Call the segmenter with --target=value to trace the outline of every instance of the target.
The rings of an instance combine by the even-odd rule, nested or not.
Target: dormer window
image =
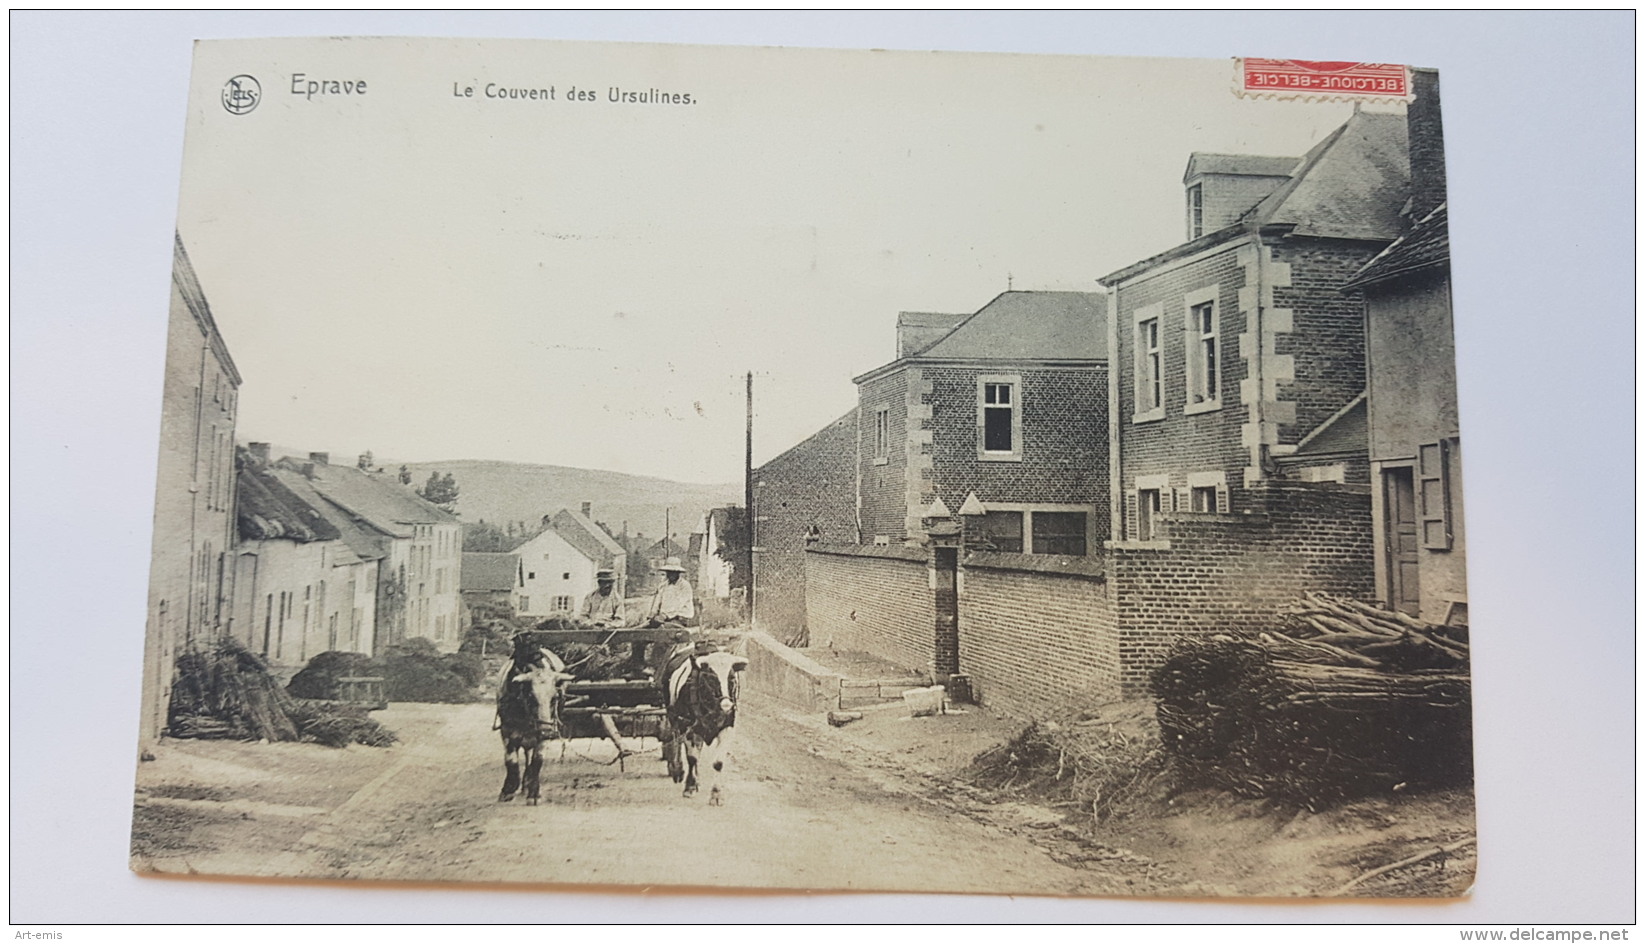
[[[1190,240],[1198,238],[1204,234],[1203,184],[1197,183],[1187,188],[1187,212],[1188,236]]]

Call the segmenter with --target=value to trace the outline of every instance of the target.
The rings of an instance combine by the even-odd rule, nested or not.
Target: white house
[[[618,571],[618,586],[622,587],[627,558],[621,546],[583,514],[563,509],[546,520],[543,531],[515,549],[524,575],[519,591],[518,613],[523,616],[542,618],[555,615],[575,615],[585,596],[595,589],[595,572],[606,567]]]
[[[442,651],[457,651],[462,635],[460,592],[462,550],[459,519],[425,500],[390,477],[371,474],[352,467],[330,464],[326,453],[311,453],[307,462],[285,457],[275,466],[300,473],[311,488],[346,516],[345,520],[380,538],[386,545],[378,576],[375,648],[379,651],[413,637],[427,638]]]
[[[720,540],[729,522],[729,508],[714,508],[704,515],[692,537],[692,552],[696,558],[695,591],[704,598],[727,599],[731,594],[732,563],[719,556],[718,551]]]
[[[278,666],[299,666],[321,652],[338,650],[372,654],[376,640],[376,601],[380,561],[388,543],[360,527],[317,493],[299,472],[268,467],[265,455],[247,453],[244,467],[239,473],[236,505],[239,537],[233,598],[234,634],[248,647]]]

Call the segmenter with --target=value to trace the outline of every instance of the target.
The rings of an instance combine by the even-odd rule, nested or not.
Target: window
[[[1201,513],[1229,513],[1231,506],[1228,492],[1226,471],[1202,471],[1187,473],[1187,489],[1177,493],[1177,510]]]
[[[981,459],[1013,461],[1022,459],[1021,376],[986,375],[978,378],[978,454]]]
[[[519,596],[519,606],[521,611],[530,612],[531,608],[530,597],[525,595]]]
[[[555,611],[568,611],[572,609],[573,604],[571,595],[562,595],[553,597],[553,602],[552,609]]]
[[[1139,422],[1164,419],[1163,383],[1163,369],[1160,328],[1161,304],[1154,304],[1139,310],[1136,314],[1134,338],[1135,403],[1133,421]]]
[[[1020,511],[988,511],[982,518],[979,529],[981,537],[980,545],[991,550],[1012,553],[1022,553],[1024,548],[1023,536],[1024,520],[1024,513]]]
[[[1220,342],[1214,300],[1192,305],[1188,311],[1188,361],[1189,405],[1220,402],[1219,350]]]
[[[563,572],[562,580],[570,580],[573,575],[569,572]]]
[[[1203,184],[1193,184],[1187,190],[1188,239],[1192,240],[1201,237],[1204,232]]]
[[[1420,445],[1419,450],[1416,487],[1417,491],[1420,533],[1423,547],[1434,550],[1449,550],[1452,545],[1452,529],[1450,513],[1449,476],[1449,462],[1450,444],[1448,440],[1441,440]]]
[[[874,455],[875,464],[886,464],[888,460],[890,444],[889,406],[881,406],[875,410]]]
[[[1087,515],[1082,512],[1061,512],[1035,511],[1030,514],[1032,537],[1032,552],[1036,554],[1053,554],[1083,556],[1087,554]]]
[[[1138,494],[1138,540],[1154,540],[1157,524],[1157,517],[1161,511],[1161,489],[1139,489]]]

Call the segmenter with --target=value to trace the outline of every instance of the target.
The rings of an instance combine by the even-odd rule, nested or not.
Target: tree
[[[416,492],[426,500],[449,512],[453,511],[459,495],[459,488],[452,473],[442,475],[437,472],[431,472],[427,483]]]
[[[360,470],[368,472],[372,471],[374,466],[374,458],[371,450],[367,450],[358,457],[357,466]]]
[[[478,523],[462,525],[463,547],[464,552],[505,552],[511,550],[516,542],[500,528],[482,519]]]
[[[397,476],[401,484],[408,485],[412,483],[412,476],[408,466],[402,465]]]
[[[730,588],[745,588],[749,587],[749,568],[750,560],[747,527],[748,521],[746,511],[742,506],[732,505],[723,508],[724,524],[717,536],[716,555],[731,566]]]

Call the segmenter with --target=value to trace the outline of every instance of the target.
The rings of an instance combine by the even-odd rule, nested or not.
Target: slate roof
[[[970,315],[962,313],[910,312],[905,311],[898,314],[897,322],[899,345],[898,357],[914,356],[923,352]]]
[[[1310,150],[1285,184],[1256,205],[1243,219],[1266,225],[1290,225],[1295,235],[1364,239],[1395,239],[1404,231],[1400,213],[1409,192],[1409,157],[1405,115],[1360,112]]]
[[[1239,223],[1179,245],[1098,279],[1108,286],[1145,273],[1157,265],[1206,249],[1236,236],[1252,227],[1283,226],[1296,235],[1346,239],[1395,240],[1404,232],[1400,214],[1409,193],[1409,159],[1404,115],[1359,112],[1313,147],[1292,172],[1290,178],[1240,218]]]
[[[1100,360],[1105,357],[1106,296],[1101,293],[1062,291],[1006,291],[969,316],[918,356],[966,360],[1033,358]]]
[[[688,549],[671,539],[666,538],[659,540],[646,548],[642,555],[649,559],[662,559],[668,557],[678,557],[683,559],[688,556]]]
[[[611,561],[613,557],[622,556],[627,552],[601,528],[586,516],[570,509],[562,509],[550,520],[550,526],[563,538],[596,564],[603,566]]]
[[[1200,152],[1193,152],[1190,157],[1183,179],[1185,183],[1194,177],[1206,174],[1281,177],[1289,176],[1299,163],[1299,158]]]
[[[484,552],[464,552],[462,556],[460,580],[460,590],[464,592],[504,592],[514,590],[519,584],[520,559],[517,554]]]
[[[1345,454],[1368,455],[1368,421],[1367,398],[1362,394],[1347,406],[1307,435],[1298,446],[1292,457],[1300,457]]]
[[[1442,203],[1426,217],[1413,226],[1411,230],[1371,260],[1344,286],[1344,290],[1361,288],[1421,271],[1447,266],[1449,262],[1448,221],[1447,204]]]
[[[423,499],[393,479],[370,475],[352,467],[333,465],[314,465],[312,479],[307,480],[312,488],[331,502],[377,530],[395,537],[407,538],[413,535],[412,525],[457,523],[453,516]],[[278,468],[294,471],[307,464],[283,458]]]
[[[275,466],[268,471],[283,486],[319,512],[339,534],[341,539],[360,560],[376,560],[387,556],[388,551],[384,536],[358,523],[351,514],[328,501],[323,495],[313,488],[312,483],[299,472]]]
[[[320,511],[291,491],[276,478],[271,470],[242,469],[237,474],[236,524],[239,537],[243,540],[287,539],[300,543],[337,540],[341,535]]]

